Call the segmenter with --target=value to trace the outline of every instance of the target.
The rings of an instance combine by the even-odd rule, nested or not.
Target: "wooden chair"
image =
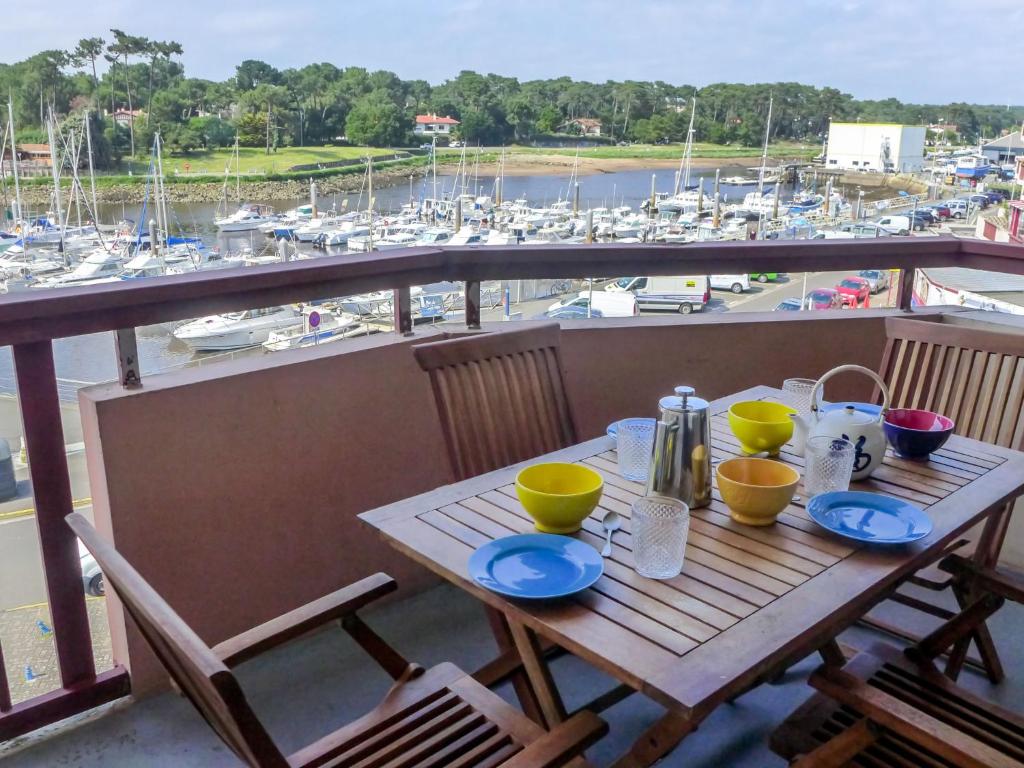
[[[441,423],[451,472],[455,480],[466,479],[571,445],[577,441],[577,430],[565,388],[560,351],[560,325],[553,323],[522,330],[485,333],[417,345],[412,349],[419,366],[428,373]],[[472,675],[482,685],[493,686],[511,679],[523,709],[532,719],[545,723],[544,709],[525,673],[509,626],[502,613],[485,606],[485,610],[501,654]],[[562,649],[547,644],[544,653],[562,654]]]
[[[1015,449],[1024,448],[1024,334],[998,331],[980,327],[942,322],[942,315],[932,319],[886,318],[887,342],[879,372],[891,391],[892,407],[924,409],[942,413],[955,421],[957,434]],[[950,548],[970,553],[980,565],[992,566],[997,563],[1013,507],[1012,503],[993,513],[975,540],[960,539]],[[972,635],[981,657],[981,665],[994,683],[1004,678],[997,651],[984,624]],[[947,608],[897,591],[892,600],[946,620],[954,615]],[[935,592],[954,588],[953,581],[930,569],[911,577],[910,582]],[[946,673],[955,679],[965,660],[970,637],[952,651]],[[869,617],[866,624],[911,641],[920,638],[893,624]],[[954,591],[961,608],[971,596]]]
[[[486,333],[418,345],[413,350],[417,362],[429,375],[440,419],[452,472],[457,481],[500,468],[574,444],[578,438],[570,403],[565,390],[559,346],[561,328],[556,324],[546,324],[535,328],[505,332]]]
[[[386,574],[376,574],[210,648],[182,620],[119,553],[77,512],[65,519],[99,563],[108,582],[179,689],[192,702],[220,738],[245,764],[259,768],[296,768],[300,766],[409,766],[445,768],[476,766],[519,768],[566,765],[607,731],[606,724],[590,712],[582,712],[548,733],[454,666],[444,663],[425,671],[393,650],[356,615],[357,610],[397,587]],[[230,668],[332,620],[340,620],[343,627],[395,681],[379,705],[370,712],[286,757],[278,748],[247,701]]]
[[[772,735],[772,749],[799,768],[827,768],[844,765],[903,768],[1024,768],[1024,717],[964,690],[934,667],[933,660],[952,643],[970,633],[976,622],[992,614],[1007,598],[1024,603],[1024,578],[1005,571],[980,568],[970,560],[954,555],[943,561],[943,566],[962,577],[982,582],[983,595],[915,646],[902,651],[879,642],[841,667],[826,664],[811,675],[810,684],[819,691],[800,707]]]

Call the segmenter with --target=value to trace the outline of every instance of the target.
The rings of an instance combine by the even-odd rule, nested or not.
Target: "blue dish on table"
[[[608,425],[606,431],[609,437],[617,439],[618,430],[618,426],[621,422],[619,420]],[[652,425],[656,424],[656,419],[652,418],[632,418],[628,419],[624,419],[621,421],[634,422],[641,422],[648,423]]]
[[[808,503],[806,508],[809,515],[816,523],[835,533],[858,541],[879,544],[903,544],[915,541],[928,535],[933,529],[932,521],[922,509],[899,499],[879,494],[855,491],[834,491],[814,496]]]
[[[565,597],[581,591],[593,585],[603,573],[603,559],[594,547],[571,537],[551,534],[534,533],[513,535],[494,540],[479,547],[470,557],[468,566],[469,576],[485,588],[508,597],[539,600]]]

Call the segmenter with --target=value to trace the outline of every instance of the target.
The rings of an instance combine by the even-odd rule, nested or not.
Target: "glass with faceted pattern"
[[[617,451],[619,470],[623,477],[629,480],[642,483],[647,483],[652,457],[655,433],[655,420],[648,418],[632,418],[620,420],[617,427]]]
[[[678,575],[683,567],[690,520],[689,508],[685,503],[675,498],[658,496],[647,496],[638,499],[632,504],[631,527],[633,552],[635,568],[640,575],[656,579],[669,579]]]
[[[844,439],[825,436],[817,436],[807,439],[805,449],[805,464],[804,487],[808,499],[819,494],[834,491],[845,491],[849,489],[856,453],[854,444]]]

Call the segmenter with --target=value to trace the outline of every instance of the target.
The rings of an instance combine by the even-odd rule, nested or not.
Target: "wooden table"
[[[618,766],[649,765],[672,749],[717,706],[819,649],[835,649],[833,638],[891,592],[907,576],[932,561],[953,540],[1024,489],[1024,454],[955,436],[927,462],[907,461],[889,454],[871,478],[851,486],[903,498],[928,510],[935,531],[915,544],[894,548],[869,548],[824,531],[806,516],[803,490],[772,527],[752,527],[733,522],[716,488],[711,506],[693,511],[683,573],[674,579],[659,582],[639,576],[632,567],[629,506],[645,489],[619,476],[612,438],[602,437],[551,454],[544,459],[581,462],[597,470],[605,479],[604,496],[577,536],[600,550],[602,539],[601,517],[612,509],[624,518],[602,578],[591,588],[569,600],[543,604],[511,601],[482,588],[467,576],[467,562],[472,550],[491,539],[533,530],[532,522],[516,499],[513,483],[518,466],[503,469],[360,515],[399,550],[504,614],[545,720],[550,724],[566,715],[541,651],[544,640],[556,643],[665,706],[669,712],[640,738]],[[713,456],[717,461],[740,453],[724,415],[732,401],[778,398],[777,389],[758,387],[711,403]],[[784,449],[780,459],[802,470],[803,458]],[[620,698],[610,693],[604,704]]]

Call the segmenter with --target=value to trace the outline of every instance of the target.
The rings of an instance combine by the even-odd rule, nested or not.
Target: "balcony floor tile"
[[[240,667],[239,676],[255,708],[285,753],[292,751],[372,707],[388,685],[388,680],[340,630],[331,628]],[[239,765],[235,757],[224,747],[186,701],[172,694],[161,694],[134,704],[113,705],[103,716],[25,740],[21,748],[0,759],[1,768],[72,766],[79,768],[215,768]],[[777,685],[765,685],[717,711],[687,741],[660,765],[693,768],[768,768],[785,764],[767,749],[767,737],[780,719],[808,695],[806,676],[819,662],[812,656],[791,669]],[[426,666],[448,659],[470,670],[492,657],[495,648],[482,612],[476,602],[453,587],[441,586],[366,614],[369,623],[410,658]],[[1024,628],[1024,608],[1012,604],[997,614],[991,625],[1012,679],[994,689],[977,674],[965,673],[961,682],[1013,709],[1024,710],[1024,679],[1013,674],[1024,667],[1024,644],[1008,642]],[[604,712],[612,733],[587,754],[597,766],[609,765],[661,712],[660,706],[635,695]],[[577,659],[565,656],[555,663],[555,674],[570,709],[612,686],[611,680]],[[879,636],[856,627],[843,635],[843,641],[862,646]],[[499,693],[513,701],[510,689]]]

